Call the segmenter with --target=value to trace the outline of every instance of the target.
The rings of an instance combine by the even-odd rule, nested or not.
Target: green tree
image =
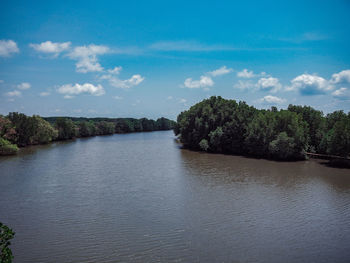
[[[79,135],[81,137],[87,137],[96,135],[96,128],[95,124],[91,121],[83,121],[78,123]]]
[[[223,136],[223,132],[222,127],[217,127],[213,132],[212,130],[209,134],[210,142],[210,148],[215,152],[222,152],[222,146],[223,142],[222,140]]]
[[[11,263],[14,257],[10,248],[11,243],[10,240],[14,238],[15,232],[7,226],[0,222],[0,262],[3,263]]]
[[[283,132],[279,133],[275,140],[272,141],[269,145],[269,149],[272,156],[277,159],[284,160],[295,159],[300,158],[300,155],[295,146],[296,146],[293,138],[289,137],[288,136],[286,132]]]
[[[113,134],[115,131],[115,124],[111,122],[101,121],[102,122],[98,122],[96,125],[100,135],[102,135]]]
[[[55,126],[58,131],[58,139],[61,140],[65,140],[74,138],[77,134],[77,130],[75,125],[71,119],[61,117],[56,119]]]
[[[327,151],[329,154],[342,156],[346,157],[350,155],[350,119],[346,117],[343,118],[343,119],[336,121],[333,127],[327,134]]]
[[[58,131],[53,128],[50,124],[39,116],[33,116],[31,121],[34,123],[33,128],[35,129],[35,133],[30,140],[32,145],[33,144],[45,144],[50,142],[54,140],[58,137]]]
[[[209,149],[209,145],[207,140],[206,139],[202,139],[199,144],[200,149],[204,151],[207,151]]]
[[[12,155],[16,154],[19,150],[17,146],[18,145],[12,144],[7,140],[1,137],[0,138],[0,155]]]

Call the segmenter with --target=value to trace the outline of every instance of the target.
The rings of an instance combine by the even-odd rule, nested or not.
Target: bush
[[[206,151],[208,150],[209,146],[208,141],[206,139],[202,139],[199,144],[200,149]]]
[[[301,154],[297,151],[296,146],[296,145],[293,138],[289,137],[288,136],[286,132],[282,132],[280,133],[279,133],[276,139],[272,141],[269,145],[269,150],[272,156],[277,159],[284,160],[297,159],[301,158]]]
[[[15,233],[13,230],[8,227],[0,222],[0,262],[3,263],[11,263],[13,258],[13,255],[11,249],[8,247],[11,245],[10,240],[14,237]]]
[[[0,137],[0,155],[12,155],[16,154],[19,150],[17,146],[18,145],[12,144],[7,140]]]

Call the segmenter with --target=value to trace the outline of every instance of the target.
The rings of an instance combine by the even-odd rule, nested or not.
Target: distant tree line
[[[81,137],[86,137],[100,135],[105,135],[117,133],[124,133],[150,131],[165,130],[173,129],[176,123],[174,121],[164,118],[160,118],[155,121],[147,118],[138,119],[128,118],[84,118],[62,117],[53,117],[43,118],[37,115],[29,116],[21,113],[13,112],[6,116],[0,116],[0,155],[16,154],[19,151],[18,146],[23,147],[28,145],[45,144],[57,140],[66,140]]]
[[[307,152],[335,155],[346,157],[350,155],[350,112],[347,114],[342,111],[336,111],[325,116],[322,112],[307,106],[301,106],[289,105],[288,109],[280,110],[274,107],[268,110],[260,110],[248,105],[244,102],[238,102],[214,96],[195,105],[178,115],[177,124],[174,130],[186,148],[217,153],[237,154],[284,160],[304,159]]]

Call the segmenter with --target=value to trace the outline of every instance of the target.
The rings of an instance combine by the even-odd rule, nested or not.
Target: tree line
[[[57,140],[66,140],[81,137],[86,137],[100,135],[105,135],[117,133],[124,133],[150,131],[165,130],[169,130],[174,128],[176,122],[162,117],[156,120],[144,118],[140,119],[126,118],[85,118],[63,117],[53,117],[43,118],[37,115],[27,116],[22,113],[12,112],[5,116],[0,116],[0,155],[16,154],[19,150],[18,147],[23,147],[28,145],[45,144]]]
[[[191,149],[219,153],[247,155],[258,157],[285,160],[305,159],[307,152],[326,154],[348,157],[350,153],[350,112],[346,114],[342,111],[336,111],[325,116],[322,112],[307,106],[290,105],[287,109],[278,110],[275,106],[268,110],[255,108],[241,101],[229,100],[214,96],[201,102],[178,115],[177,124],[174,131],[179,137],[184,146]]]

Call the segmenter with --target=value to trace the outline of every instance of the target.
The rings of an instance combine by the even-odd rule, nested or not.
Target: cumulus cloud
[[[6,96],[11,97],[18,97],[22,95],[23,94],[19,91],[15,90],[13,91],[12,91],[5,93]]]
[[[103,68],[98,61],[98,60],[97,56],[105,54],[111,52],[111,50],[106,46],[102,45],[98,45],[90,44],[92,45],[84,46],[80,46],[76,47],[68,54],[69,58],[74,59],[72,60],[77,60],[76,67],[77,72],[85,73],[90,72],[99,72],[103,71]]]
[[[227,74],[233,71],[233,69],[231,68],[227,68],[226,66],[222,66],[222,67],[213,71],[207,73],[210,75],[214,77]]]
[[[298,76],[291,81],[291,86],[287,87],[286,90],[297,90],[299,91],[301,95],[313,95],[324,94],[328,91],[332,90],[334,87],[328,84],[330,83],[325,79],[316,75],[305,74],[301,74],[303,75]]]
[[[127,89],[131,88],[131,87],[139,85],[145,78],[143,77],[139,74],[132,75],[132,77],[128,79],[123,80],[112,74],[106,74],[101,76],[101,80],[108,80],[109,84],[114,87],[118,88],[122,88]],[[119,74],[120,69],[121,71],[121,66],[120,68],[117,74]]]
[[[266,76],[266,73],[264,72],[259,73],[261,74],[256,74],[252,71],[248,71],[248,69],[244,69],[241,71],[237,72],[237,77],[242,78],[253,78],[257,77]]]
[[[8,57],[12,54],[15,53],[19,53],[19,48],[17,47],[17,43],[12,40],[0,40],[0,57]]]
[[[201,76],[199,80],[192,80],[192,78],[187,78],[184,83],[184,86],[188,88],[203,88],[212,87],[214,84],[214,82],[211,77],[205,76]]]
[[[258,89],[265,91],[270,91],[274,93],[281,89],[282,87],[282,86],[277,78],[269,77],[267,78],[260,78],[257,83],[256,85]]]
[[[185,79],[184,83],[184,87],[192,89],[197,88],[202,88],[205,90],[209,90],[209,87],[211,87],[215,84],[212,78],[223,75],[227,74],[233,71],[233,69],[232,68],[228,68],[225,66],[223,66],[215,70],[208,72],[204,75],[200,76],[200,79],[198,80],[194,80],[191,78],[189,78]]]
[[[185,104],[187,101],[186,99],[182,98],[180,100],[179,98],[179,103]]]
[[[88,94],[96,96],[100,96],[105,94],[105,91],[101,85],[96,86],[92,84],[88,83],[82,84],[83,85],[76,83],[78,84],[72,85],[73,84],[68,84],[60,86],[57,90],[60,93],[65,95],[64,98],[68,99],[80,94]]]
[[[17,88],[22,90],[26,90],[31,88],[31,84],[26,82],[24,82],[22,83],[18,85],[17,84]]]
[[[110,69],[109,68],[108,73],[113,74],[114,74],[118,75],[122,69],[122,67],[121,66],[117,67],[119,66],[112,68],[114,69]]]
[[[63,43],[47,41],[39,44],[30,44],[29,46],[31,47],[38,52],[49,54],[51,54],[55,57],[57,57],[60,53],[69,49],[71,44],[71,42],[61,42]]]
[[[330,82],[334,84],[343,83],[350,83],[350,70],[344,70],[338,73],[333,74],[331,79]]]
[[[278,97],[270,95],[267,95],[260,99],[259,100],[260,103],[273,104],[284,104],[286,101],[287,100],[279,97]]]
[[[333,97],[334,97],[340,100],[349,100],[350,98],[350,89],[348,88],[343,87],[341,88],[340,88],[336,90],[332,93]]]

